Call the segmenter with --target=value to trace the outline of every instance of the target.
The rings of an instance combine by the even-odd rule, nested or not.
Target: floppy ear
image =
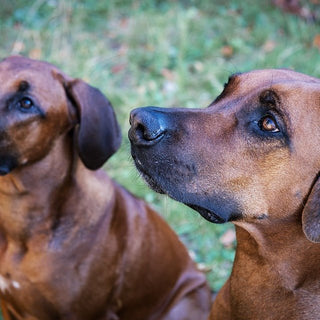
[[[314,185],[308,198],[302,213],[302,228],[304,233],[308,240],[316,243],[320,243],[320,178],[318,178]]]
[[[109,101],[98,89],[91,86],[79,79],[74,79],[65,83],[65,87],[68,97],[73,105],[76,107],[79,119],[78,144],[78,149],[79,155],[86,167],[92,170],[95,170],[102,166],[107,159],[117,151],[121,143],[121,134],[116,117],[111,104]]]

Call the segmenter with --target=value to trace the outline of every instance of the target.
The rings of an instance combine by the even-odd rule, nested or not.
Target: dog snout
[[[132,110],[130,117],[130,121],[131,127],[129,131],[129,138],[131,142],[137,145],[152,145],[160,141],[164,136],[167,130],[167,122],[166,118],[164,114],[158,111],[156,107],[145,107]]]

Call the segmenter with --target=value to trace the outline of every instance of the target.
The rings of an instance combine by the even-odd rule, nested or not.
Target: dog
[[[164,193],[196,210],[206,219],[214,223],[233,222],[236,228],[237,246],[234,264],[231,275],[220,291],[213,305],[209,320],[255,320],[259,319],[280,320],[317,320],[320,315],[320,155],[318,148],[320,137],[319,121],[320,117],[320,80],[297,72],[283,69],[267,69],[232,75],[221,94],[205,109],[164,108],[150,107],[136,109],[131,112],[129,137],[132,145],[132,155],[138,168],[152,189]]]
[[[121,140],[120,130],[110,102],[100,91],[81,80],[71,78],[51,64],[22,57],[10,57],[0,62],[0,274],[0,298],[4,320],[37,319],[100,320],[149,320],[206,319],[210,310],[210,293],[204,275],[197,270],[186,249],[168,225],[152,209],[109,178],[103,170],[98,170],[119,147]]]

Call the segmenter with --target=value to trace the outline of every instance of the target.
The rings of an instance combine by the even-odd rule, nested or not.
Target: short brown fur
[[[231,221],[236,225],[237,247],[232,274],[217,296],[212,309],[210,320],[255,320],[259,319],[296,320],[318,320],[320,313],[320,185],[319,179],[320,165],[319,143],[320,139],[320,80],[312,77],[288,70],[258,70],[233,76],[222,94],[207,109],[167,109],[152,107],[136,109],[131,114],[131,127],[129,135],[132,143],[132,153],[138,167],[155,190],[165,193],[197,210],[208,220],[219,223]]]
[[[78,79],[72,79],[50,64],[21,57],[11,57],[0,62],[0,173],[0,290],[1,306],[5,320],[55,320],[60,319],[89,320],[105,319],[152,320],[205,319],[209,311],[209,293],[204,276],[196,268],[185,248],[167,224],[148,206],[110,179],[103,170],[97,170],[119,147],[121,139],[119,129],[110,103],[98,90]],[[32,100],[34,105],[30,107],[25,97]]]

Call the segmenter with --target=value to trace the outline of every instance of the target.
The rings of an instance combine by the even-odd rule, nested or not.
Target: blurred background
[[[191,255],[205,272],[213,290],[218,291],[230,273],[236,244],[232,224],[214,225],[207,222],[192,210],[148,189],[136,171],[130,156],[130,147],[127,137],[129,127],[128,118],[130,110],[138,106],[155,105],[164,107],[181,106],[188,108],[205,108],[221,91],[230,74],[258,68],[289,68],[320,78],[320,0],[303,1],[241,0],[185,0],[181,1],[165,0],[99,0],[0,0],[0,59],[15,53],[51,62],[73,77],[78,77],[97,87],[106,94],[113,104],[123,131],[123,142],[120,151],[110,159],[105,168],[112,177],[131,191],[151,204],[172,226],[189,249]]]

